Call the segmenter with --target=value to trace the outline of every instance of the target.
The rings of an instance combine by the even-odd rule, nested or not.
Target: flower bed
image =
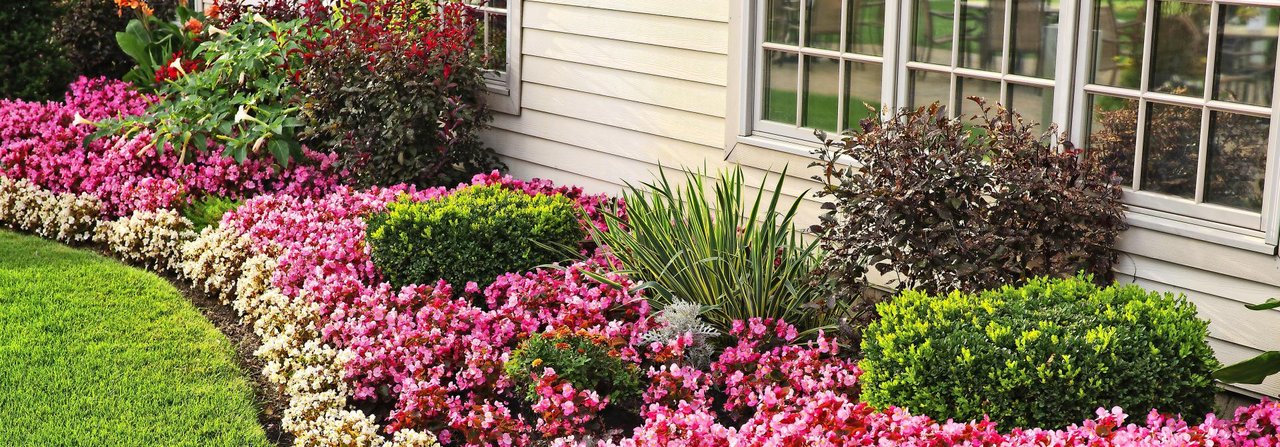
[[[1099,410],[1098,417],[1064,429],[1000,428],[988,421],[940,422],[896,408],[875,409],[859,401],[859,368],[823,333],[803,341],[794,327],[780,320],[734,320],[726,348],[700,369],[685,353],[702,350],[705,337],[669,333],[631,279],[611,272],[616,260],[585,245],[582,258],[564,267],[503,274],[486,287],[438,282],[393,288],[374,263],[366,239],[366,218],[396,200],[433,201],[472,185],[493,185],[531,195],[563,194],[582,211],[582,224],[604,229],[603,214],[619,208],[612,199],[544,181],[526,182],[492,173],[455,188],[378,187],[360,190],[338,185],[322,157],[278,174],[261,164],[236,165],[204,154],[189,164],[177,164],[177,154],[146,152],[147,136],[79,144],[88,131],[74,116],[99,118],[114,113],[138,113],[146,99],[113,82],[80,81],[64,103],[0,102],[0,117],[6,125],[0,136],[0,223],[69,242],[94,240],[124,259],[156,269],[178,271],[198,287],[234,307],[264,342],[256,353],[265,361],[264,374],[288,397],[283,423],[302,446],[549,445],[641,446],[802,445],[1184,446],[1275,446],[1280,419],[1280,404],[1264,403],[1240,409],[1231,420],[1207,416],[1199,424],[1152,412],[1143,423],[1129,423],[1122,409]],[[200,193],[252,198],[198,234],[173,207]],[[608,368],[608,374],[592,375],[590,368]]]

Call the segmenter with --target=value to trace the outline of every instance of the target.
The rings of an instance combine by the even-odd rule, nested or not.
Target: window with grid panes
[[[508,5],[509,0],[464,0],[465,4],[472,10],[472,18],[476,20],[477,44],[477,49],[482,52],[486,62],[486,80],[493,84],[505,85],[508,81],[510,64],[508,42],[508,26],[511,10]]]
[[[1058,123],[1067,138],[1103,159],[1125,186],[1131,211],[1185,225],[1262,238],[1274,246],[1278,231],[1274,199],[1275,99],[1277,40],[1280,36],[1280,2],[1257,0],[754,0],[751,13],[753,70],[750,128],[743,134],[792,141],[813,141],[812,130],[844,131],[882,105],[896,109],[942,102],[953,116],[968,116],[978,112],[969,95],[1004,104],[1047,131],[1049,123]]]

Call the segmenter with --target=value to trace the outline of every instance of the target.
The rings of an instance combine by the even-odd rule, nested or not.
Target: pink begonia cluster
[[[384,282],[370,258],[364,241],[365,217],[405,193],[421,201],[449,194],[451,190],[395,187],[357,191],[345,187],[313,200],[273,194],[253,199],[224,218],[224,226],[249,238],[255,256],[268,255],[276,260],[270,286],[292,300],[305,300],[320,320],[324,340],[342,350],[346,391],[354,401],[390,406],[384,432],[433,432],[444,445],[526,446],[544,442],[554,445],[630,446],[793,446],[851,445],[1132,446],[1181,445],[1275,446],[1280,406],[1270,402],[1242,409],[1233,420],[1209,419],[1193,426],[1179,419],[1152,414],[1146,424],[1130,424],[1118,409],[1064,430],[1018,429],[1001,431],[991,422],[941,423],[894,408],[879,411],[857,401],[857,365],[841,357],[834,340],[824,336],[800,344],[794,327],[778,321],[758,320],[736,322],[731,335],[734,341],[706,371],[684,365],[682,351],[692,343],[692,336],[644,346],[642,334],[654,324],[646,301],[621,289],[595,282],[585,272],[601,272],[604,259],[598,257],[561,269],[506,274],[481,291],[473,283],[457,287],[444,283],[407,286],[396,291]],[[603,414],[611,403],[594,391],[576,389],[547,369],[535,385],[536,401],[527,403],[501,368],[513,349],[528,336],[559,327],[582,328],[631,341],[619,354],[626,360],[648,367],[649,385],[642,396],[639,427],[613,426]],[[570,193],[582,204],[602,211],[605,199],[551,186],[545,182],[521,182],[494,174],[477,176],[475,184],[499,184],[533,193]],[[630,286],[625,277],[611,278]]]
[[[278,170],[268,158],[252,159],[241,163],[222,155],[218,147],[210,141],[208,149],[180,164],[180,153],[171,147],[159,154],[152,142],[153,135],[147,130],[130,137],[111,136],[84,143],[96,129],[92,122],[116,117],[142,114],[155,98],[137,92],[127,83],[101,78],[93,79],[81,78],[70,86],[64,102],[29,102],[17,100],[0,100],[0,174],[15,179],[25,179],[42,188],[58,193],[89,194],[100,199],[105,217],[127,216],[134,211],[155,211],[207,194],[238,198],[269,192],[280,192],[296,195],[314,195],[331,189],[341,178],[332,166],[337,156],[305,150],[305,160],[295,160],[288,169]]]

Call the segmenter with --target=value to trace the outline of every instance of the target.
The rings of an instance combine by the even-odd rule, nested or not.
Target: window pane
[[[1141,189],[1188,198],[1195,198],[1202,110],[1185,107],[1153,103],[1148,106],[1147,124],[1145,134],[1144,154]]]
[[[485,4],[491,8],[506,9],[508,2],[507,0],[488,0]]]
[[[800,0],[768,0],[766,40],[770,42],[794,45],[799,45],[799,26]]]
[[[806,57],[804,97],[805,95],[803,126],[830,131],[837,131],[839,103],[839,91],[840,77],[839,72],[840,60],[816,57]]]
[[[1005,1],[993,0],[960,0],[962,19],[960,32],[961,40],[961,54],[959,66],[990,71],[1002,71],[1003,63],[1005,5]]]
[[[950,75],[943,73],[919,71],[912,70],[909,75],[910,83],[908,103],[911,108],[926,107],[932,103],[937,102],[944,106],[951,107],[950,94]]]
[[[1215,99],[1266,106],[1271,105],[1276,62],[1277,25],[1280,21],[1280,9],[1249,6],[1223,6],[1220,15],[1221,19],[1218,52],[1216,58]]]
[[[1052,121],[1052,114],[1054,94],[1052,89],[1010,84],[1008,87],[1010,96],[1011,109],[1020,115],[1025,123],[1032,124],[1035,132],[1044,132]]]
[[[947,0],[916,0],[914,11],[915,17],[915,27],[912,60],[945,65],[950,65],[953,41],[954,11],[954,2]]]
[[[1092,83],[1136,89],[1140,87],[1141,71],[1147,0],[1115,0],[1095,3],[1092,37],[1093,59]]]
[[[1176,1],[1160,1],[1158,5],[1154,39],[1154,55],[1151,68],[1150,90],[1190,96],[1203,96],[1210,21],[1211,5]]]
[[[796,89],[796,79],[798,68],[798,57],[793,54],[774,51],[764,51],[766,63],[765,68],[763,118],[767,120],[796,125],[797,94]]]
[[[1269,119],[1214,111],[1211,116],[1211,126],[1208,153],[1205,202],[1223,205],[1255,211],[1261,211],[1269,129]]]
[[[1089,95],[1089,117],[1085,149],[1094,157],[1099,157],[1102,164],[1127,187],[1131,186],[1135,159],[1135,150],[1137,146],[1138,112],[1138,100],[1096,95]]]
[[[503,14],[489,13],[489,23],[485,30],[488,40],[487,44],[488,56],[486,68],[493,70],[503,71],[507,70],[507,16]]]
[[[883,43],[885,31],[885,0],[852,0],[849,6],[849,16],[850,24],[848,30],[848,52],[870,55],[881,55],[883,51]]]
[[[857,129],[860,121],[865,118],[878,115],[880,107],[882,73],[880,64],[876,64],[856,62],[850,62],[846,69],[846,81],[845,90],[847,95],[846,104],[844,129]]]
[[[959,116],[966,121],[973,116],[983,112],[976,103],[968,98],[976,96],[987,100],[988,104],[992,105],[1003,102],[1000,96],[1000,91],[1001,83],[994,81],[960,78],[958,80],[959,100]]]
[[[807,7],[806,39],[804,45],[805,47],[836,50],[840,49],[842,7],[841,0],[807,0],[809,3]]]
[[[1016,74],[1052,79],[1055,73],[1060,5],[1058,0],[1023,0],[1014,2],[1014,11],[1011,41],[1012,72]]]

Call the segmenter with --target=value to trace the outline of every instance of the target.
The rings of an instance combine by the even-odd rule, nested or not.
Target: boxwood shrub
[[[580,244],[586,235],[579,224],[573,201],[561,195],[532,195],[495,185],[467,187],[440,199],[418,202],[403,200],[390,204],[384,212],[373,215],[368,221],[367,236],[374,261],[393,285],[432,284],[441,278],[457,286],[472,280],[482,285],[490,283],[500,274],[527,270],[536,266],[561,260],[564,252],[558,248]]]
[[[1139,412],[1151,409],[1193,417],[1210,411],[1215,391],[1210,374],[1218,365],[1206,341],[1207,323],[1197,318],[1195,306],[1178,296],[1148,292],[1135,285],[1096,286],[1088,276],[1064,279],[1032,279],[1023,286],[976,293],[953,292],[943,297],[910,290],[877,307],[881,319],[868,327],[863,342],[863,398],[875,407],[894,405],[940,419],[973,420],[988,415],[1002,426],[1062,427],[1094,415],[1096,408],[1117,406]]]

